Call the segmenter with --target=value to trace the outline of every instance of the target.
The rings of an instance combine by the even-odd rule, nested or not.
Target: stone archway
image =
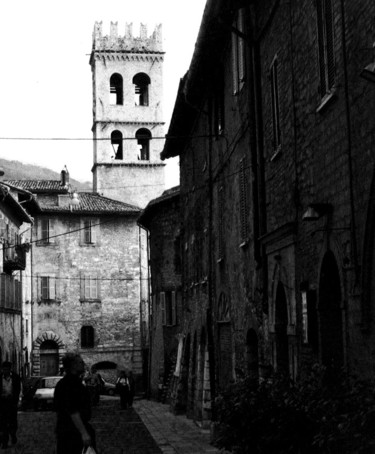
[[[58,374],[61,366],[61,359],[65,352],[65,345],[59,336],[51,331],[47,331],[36,338],[33,344],[32,359],[32,370],[33,375],[53,375]]]

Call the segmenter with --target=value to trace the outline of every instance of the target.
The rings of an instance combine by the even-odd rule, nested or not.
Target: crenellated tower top
[[[120,51],[142,53],[163,53],[162,38],[162,25],[158,24],[151,35],[149,37],[147,26],[148,25],[140,23],[140,29],[139,36],[133,36],[133,23],[125,23],[125,33],[122,37],[118,35],[118,22],[110,22],[110,35],[103,35],[102,28],[102,22],[96,22],[94,26],[93,39],[93,51]]]

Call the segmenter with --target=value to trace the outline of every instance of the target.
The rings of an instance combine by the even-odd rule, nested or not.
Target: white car
[[[54,393],[56,385],[62,378],[62,376],[53,376],[49,377],[43,377],[38,384],[38,388],[36,390],[33,399],[33,406],[34,410],[51,408],[53,404]]]

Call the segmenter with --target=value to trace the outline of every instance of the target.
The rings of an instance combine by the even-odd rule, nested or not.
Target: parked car
[[[32,399],[34,411],[35,410],[52,408],[53,404],[53,400],[55,388],[57,383],[62,379],[62,376],[52,376],[50,377],[42,377],[37,384],[37,389],[36,387],[35,393]]]
[[[100,393],[104,395],[107,395],[112,396],[116,394],[116,388],[115,384],[103,380],[103,384],[102,384]]]

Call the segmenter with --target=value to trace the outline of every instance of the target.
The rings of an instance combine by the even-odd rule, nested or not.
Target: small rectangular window
[[[81,300],[99,300],[100,298],[100,281],[98,277],[88,276],[81,276]]]
[[[83,326],[81,329],[81,347],[84,348],[92,348],[94,347],[94,343],[95,333],[94,328],[91,326]]]
[[[89,220],[85,220],[84,223],[84,242],[86,243],[90,243],[92,242],[91,227],[91,221]]]
[[[96,219],[85,218],[81,220],[81,245],[95,245],[97,238],[98,220]]]
[[[54,277],[47,276],[43,276],[41,277],[40,278],[40,296],[41,300],[49,301],[51,300],[55,300],[56,298],[56,290],[55,292],[56,281]]]

